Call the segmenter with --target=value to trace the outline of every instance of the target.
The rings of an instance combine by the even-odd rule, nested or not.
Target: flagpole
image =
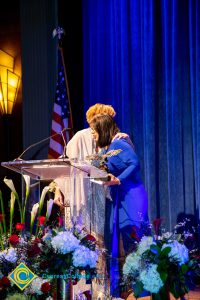
[[[71,104],[71,100],[70,96],[69,87],[68,79],[66,69],[64,58],[62,45],[59,45],[59,47],[61,54],[62,62],[64,67],[65,83],[66,81],[67,94],[69,103],[70,117],[71,121],[70,119],[71,125],[70,123],[71,129],[71,133],[73,137],[74,134],[72,113]]]
[[[62,65],[64,70],[64,74],[66,87],[68,100],[69,105],[70,119],[70,120],[67,126],[71,128],[71,137],[74,135],[73,122],[71,105],[71,101],[70,96],[68,79],[66,69],[63,52],[62,41],[62,35],[64,34],[64,30],[62,28],[58,27],[53,31],[53,37],[57,36],[58,38],[58,48],[60,52],[62,61]],[[58,279],[57,282],[57,294],[58,300],[73,300],[73,286],[71,281],[70,279],[67,283],[64,279]]]
[[[63,36],[65,32],[64,32],[63,28],[57,27],[58,28],[54,29],[53,36],[55,37],[57,34],[58,38],[58,45],[61,55],[62,63],[64,68],[65,84],[66,82],[67,93],[69,105],[71,128],[71,134],[73,137],[74,133],[73,121],[72,114],[71,101],[69,87],[68,77],[67,75],[65,62],[64,57],[62,43],[62,36]]]

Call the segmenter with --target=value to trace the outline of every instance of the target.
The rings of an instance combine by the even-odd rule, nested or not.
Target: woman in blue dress
[[[141,224],[148,221],[148,198],[141,178],[139,161],[134,149],[133,145],[130,144],[127,139],[114,139],[119,130],[113,118],[107,115],[96,115],[90,124],[92,131],[93,138],[97,143],[99,148],[103,149],[104,148],[107,152],[111,150],[122,150],[118,154],[107,158],[107,167],[110,178],[110,180],[104,184],[110,187],[112,202],[110,202],[110,230],[108,235],[108,228],[106,228],[107,239],[111,241],[110,249],[112,254],[110,268],[111,294],[116,297],[121,295],[119,285],[120,280],[119,273],[119,246],[120,236],[121,234],[124,249],[126,254],[133,249],[133,240],[131,237],[131,231],[132,233],[134,228],[140,236]],[[110,233],[111,238],[108,237]]]

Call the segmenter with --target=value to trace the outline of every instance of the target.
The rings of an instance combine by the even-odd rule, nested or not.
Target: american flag
[[[49,147],[48,158],[57,158],[64,154],[64,147],[71,137],[72,129],[72,119],[70,105],[69,97],[67,87],[65,75],[65,69],[62,52],[62,50],[59,46],[58,51],[58,70],[56,90],[55,100],[53,110],[52,123],[51,132],[51,136]],[[65,128],[71,128],[71,130],[65,130]]]

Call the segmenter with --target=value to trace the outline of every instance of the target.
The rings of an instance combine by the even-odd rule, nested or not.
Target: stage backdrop
[[[164,217],[169,226],[174,226],[183,214],[194,216],[199,221],[200,185],[200,2],[196,0],[167,0],[163,1],[133,0],[86,0],[83,6],[84,89],[84,102],[85,110],[96,102],[100,102],[113,105],[117,112],[117,121],[121,130],[130,134],[135,144],[137,152],[140,158],[144,181],[149,197],[149,208],[151,220],[157,216]]]

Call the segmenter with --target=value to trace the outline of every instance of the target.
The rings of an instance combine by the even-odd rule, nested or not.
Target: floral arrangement
[[[105,152],[102,148],[101,152],[87,156],[85,159],[91,162],[91,164],[98,168],[107,172],[107,158],[110,157],[117,155],[122,151],[121,149],[111,150],[106,153]]]
[[[155,236],[143,236],[141,240],[137,242],[135,251],[129,254],[126,258],[123,268],[123,273],[126,284],[128,281],[134,292],[135,297],[146,294],[152,294],[152,299],[161,300],[165,300],[169,299],[169,292],[177,299],[185,295],[194,284],[193,280],[195,276],[200,276],[200,262],[196,254],[197,249],[190,250],[185,246],[187,239],[191,237],[190,233],[178,234],[175,226],[174,232],[168,232],[159,234],[159,227],[161,220],[159,219],[154,221]]]
[[[63,227],[62,219],[60,216],[57,225],[50,223],[49,219],[52,211],[53,199],[47,200],[47,206],[46,213],[42,215],[45,196],[47,192],[53,190],[51,185],[45,187],[42,192],[39,202],[33,205],[31,213],[29,230],[27,231],[25,227],[25,214],[27,202],[30,190],[30,179],[28,175],[23,175],[26,183],[26,193],[23,205],[16,191],[12,180],[4,179],[5,184],[11,189],[9,230],[7,230],[7,226],[2,195],[0,190],[0,286],[0,299],[23,299],[23,294],[26,295],[26,299],[45,299],[47,300],[56,299],[55,278],[60,278],[68,282],[76,283],[79,279],[84,278],[88,281],[95,277],[96,273],[96,265],[99,254],[96,244],[96,239],[86,231],[84,227],[79,224],[73,224],[67,229]],[[17,286],[9,280],[8,276],[20,263],[24,263],[37,277],[21,292]],[[20,221],[14,225],[15,200],[17,200],[19,211]]]

